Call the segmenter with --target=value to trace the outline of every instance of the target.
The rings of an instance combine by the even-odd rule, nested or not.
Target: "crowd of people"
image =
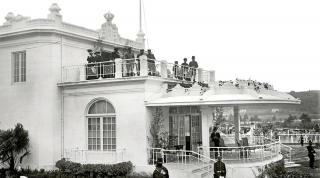
[[[239,89],[243,87],[248,87],[252,86],[254,89],[254,90],[259,92],[261,90],[259,89],[273,90],[273,86],[265,82],[258,82],[255,80],[250,80],[252,79],[246,80],[244,80],[236,78],[236,80],[235,81],[229,80],[231,81],[219,81],[219,86],[223,86],[227,83],[231,83],[229,84],[233,85]]]
[[[92,49],[88,49],[89,56],[87,58],[87,80],[93,79],[104,78],[114,78],[116,72],[115,63],[115,59],[122,58],[122,77],[136,76],[140,76],[140,56],[146,55],[147,59],[148,75],[155,76],[160,76],[160,73],[156,69],[155,55],[151,51],[149,48],[146,54],[143,48],[136,57],[133,52],[131,47],[128,47],[124,53],[125,54],[120,55],[118,47],[114,47],[114,51],[110,54],[100,55],[104,52],[98,51],[93,51]],[[195,60],[195,56],[192,56],[192,60],[188,63],[186,58],[182,59],[184,61],[180,66],[177,60],[175,62],[172,69],[172,76],[170,71],[168,68],[168,75],[177,79],[189,81],[195,81],[196,73],[196,69],[198,68],[198,64]]]
[[[101,56],[102,51],[93,51],[92,49],[88,49],[89,57],[88,55],[87,60],[88,64],[86,65],[87,71],[87,80],[93,79],[104,78],[114,78],[116,73],[115,60],[116,59],[121,57],[118,47],[114,47],[114,51],[110,54],[105,55]],[[154,76],[158,75],[155,64],[155,57],[153,53],[152,55],[151,49],[148,49],[148,53],[146,54],[142,48],[136,58],[133,52],[131,47],[128,47],[124,54],[122,55],[123,63],[121,72],[123,77],[130,76],[136,76],[134,75],[140,76],[140,61],[139,57],[143,55],[147,56],[148,70],[148,75],[152,75]]]

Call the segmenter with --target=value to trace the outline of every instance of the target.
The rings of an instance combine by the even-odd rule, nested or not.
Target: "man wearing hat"
[[[153,178],[169,178],[169,173],[167,169],[168,168],[166,168],[162,165],[163,163],[163,159],[161,158],[159,158],[157,159],[156,168],[153,173]]]
[[[147,59],[149,72],[149,75],[155,75],[156,73],[155,61],[155,57],[154,54],[151,53],[151,49],[148,49]]]
[[[198,68],[198,64],[195,60],[195,56],[192,56],[192,60],[189,64],[190,69],[191,73],[191,79],[192,77],[194,82],[195,81],[196,73],[196,69]]]
[[[307,146],[308,154],[309,160],[310,158],[309,164],[310,168],[314,169],[314,161],[316,152],[315,151],[312,146],[312,142],[313,141],[309,140],[309,146]]]
[[[187,79],[188,70],[188,66],[189,66],[187,62],[187,58],[182,59],[185,61],[181,64],[182,68],[181,66],[183,73],[183,79],[187,80],[185,79]]]
[[[140,52],[137,56],[137,65],[136,69],[137,71],[137,75],[140,76],[140,56],[146,55],[144,53],[144,49],[140,49]]]
[[[124,57],[126,64],[127,75],[125,76],[132,76],[134,75],[133,71],[134,67],[135,57],[133,53],[132,52],[132,47],[129,47],[127,53],[125,53]]]
[[[215,163],[214,164],[214,178],[220,178],[220,176],[225,177],[226,177],[226,169],[225,165],[221,160],[222,158],[219,154],[217,158],[219,160]]]
[[[94,69],[95,64],[94,66],[95,61],[95,57],[92,49],[88,49],[87,52],[89,53],[89,57],[88,55],[87,60],[88,64],[86,66],[86,76],[88,80],[90,80],[96,78],[95,67]]]

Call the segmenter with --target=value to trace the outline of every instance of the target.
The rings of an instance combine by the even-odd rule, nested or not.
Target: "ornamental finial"
[[[51,13],[59,13],[59,12],[61,9],[57,3],[53,3],[49,9],[50,12],[51,10]]]
[[[14,14],[11,12],[9,12],[5,18],[7,21],[12,21],[10,20],[14,19]]]
[[[114,14],[110,13],[110,10],[108,13],[104,14],[104,16],[108,23],[109,21],[111,23],[114,17]]]

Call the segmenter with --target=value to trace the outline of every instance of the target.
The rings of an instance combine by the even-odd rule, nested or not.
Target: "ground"
[[[316,178],[320,177],[320,147],[315,145],[313,145],[313,147],[315,150],[317,154],[316,156],[314,165],[315,169],[311,169],[309,166],[309,159],[307,155],[307,150],[306,146],[308,145],[300,146],[302,145],[287,145],[293,148],[292,153],[292,161],[293,161],[297,164],[301,164],[301,167],[286,168],[287,171],[295,171],[303,173],[308,173],[314,177],[315,178]]]

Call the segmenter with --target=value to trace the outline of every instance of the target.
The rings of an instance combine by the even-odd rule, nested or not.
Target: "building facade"
[[[62,20],[61,9],[56,3],[50,7],[50,13],[46,19],[31,19],[27,17],[10,13],[5,17],[7,21],[0,28],[0,91],[0,122],[0,129],[12,128],[14,124],[21,123],[29,131],[31,155],[23,161],[22,166],[28,166],[32,168],[53,168],[56,161],[64,157],[83,163],[113,163],[130,160],[137,166],[148,164],[148,155],[147,148],[152,147],[148,141],[150,134],[150,122],[154,117],[157,107],[161,107],[164,119],[162,131],[167,131],[175,140],[170,143],[169,147],[173,148],[178,145],[182,145],[183,149],[197,152],[199,145],[206,146],[209,151],[209,127],[213,125],[214,107],[221,106],[234,107],[236,139],[240,139],[240,128],[239,111],[243,105],[298,104],[300,101],[285,93],[278,92],[269,87],[262,87],[258,89],[252,85],[248,85],[248,81],[224,82],[215,82],[215,71],[206,71],[201,68],[194,69],[196,75],[190,80],[181,80],[184,76],[177,77],[177,67],[163,60],[151,63],[146,55],[142,55],[135,63],[134,76],[124,76],[127,59],[115,58],[113,77],[88,80],[89,70],[100,70],[106,72],[107,68],[101,64],[94,69],[87,65],[87,49],[102,48],[104,53],[110,55],[116,45],[120,50],[131,46],[136,56],[139,50],[144,48],[144,34],[140,30],[136,40],[123,39],[119,34],[116,25],[112,23],[114,15],[108,12],[104,16],[107,21],[101,25],[101,30],[93,30],[67,23]],[[150,75],[150,65],[154,65],[156,69],[155,75]]]

